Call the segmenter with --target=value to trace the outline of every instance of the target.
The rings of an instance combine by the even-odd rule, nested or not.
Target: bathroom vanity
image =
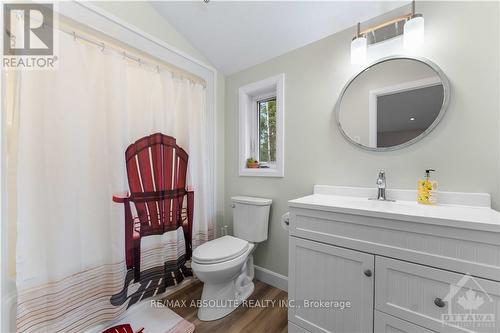
[[[377,194],[377,189],[343,187],[315,186],[313,195],[289,201],[290,220],[289,233],[289,298],[291,302],[288,314],[290,332],[472,332],[500,332],[500,213],[490,208],[489,194],[439,192],[439,205],[432,206],[420,205],[415,202],[416,192],[407,190],[387,190],[387,197],[396,202],[367,200]]]

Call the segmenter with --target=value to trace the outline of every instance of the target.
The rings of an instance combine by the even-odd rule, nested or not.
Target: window
[[[284,104],[284,74],[254,83],[240,88],[240,172],[240,176],[266,176],[283,177],[283,156],[284,128],[283,124]]]
[[[269,98],[257,101],[257,116],[258,126],[256,147],[259,151],[255,155],[259,157],[260,164],[264,166],[276,163],[276,97]]]

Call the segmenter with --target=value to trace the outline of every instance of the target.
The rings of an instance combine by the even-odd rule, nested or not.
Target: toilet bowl
[[[223,248],[229,244],[241,241],[239,245],[244,251],[232,249],[227,252],[234,254],[230,258],[224,259],[210,255],[213,253],[203,249],[197,253],[203,253],[204,257],[211,256],[212,261],[204,260],[200,260],[200,257],[193,255],[191,267],[196,276],[204,283],[202,295],[199,306],[198,317],[201,320],[208,321],[221,318],[232,312],[243,300],[247,299],[254,290],[253,279],[253,263],[252,255],[254,244],[229,236],[224,236],[213,241]],[[203,245],[197,248],[200,249]]]
[[[234,236],[224,236],[205,243],[198,247],[193,251],[191,267],[196,277],[204,283],[202,295],[198,305],[198,319],[207,321],[219,319],[229,314],[251,295],[254,289],[253,279],[254,275],[253,257],[252,255],[257,243],[267,239],[267,229],[270,205],[272,201],[267,199],[248,197],[232,197]]]

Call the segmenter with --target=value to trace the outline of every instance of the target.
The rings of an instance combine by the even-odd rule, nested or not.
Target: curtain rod
[[[206,81],[203,79],[195,75],[181,69],[172,68],[165,64],[163,64],[159,61],[155,63],[151,61],[145,61],[144,59],[129,52],[124,48],[100,41],[87,35],[78,32],[72,28],[70,29],[62,28],[60,23],[58,27],[54,27],[54,25],[49,25],[54,29],[67,34],[73,36],[74,40],[79,39],[99,47],[103,51],[108,49],[123,56],[126,59],[137,62],[140,66],[144,65],[156,70],[159,74],[160,70],[160,67],[165,67],[167,71],[171,73],[175,76],[176,74],[180,77],[188,80],[194,83],[200,84],[206,87]],[[50,26],[44,22],[40,22],[43,27]],[[34,16],[29,19],[37,20]],[[65,23],[65,25],[71,25],[66,23]]]
[[[136,62],[141,65],[143,64],[150,65],[152,68],[153,64],[151,63],[143,62],[140,57],[136,57],[132,56],[125,51],[118,52],[120,51],[116,48],[106,46],[106,43],[93,40],[88,37],[84,36],[85,35],[78,34],[74,31],[68,31],[59,28],[60,31],[68,34],[72,36],[73,36],[74,40],[75,40],[79,39],[94,45],[98,47],[103,51],[106,49],[110,49],[118,53],[122,54],[124,58],[127,58]],[[159,69],[159,65],[157,63],[156,68]]]
[[[70,30],[60,27],[56,28],[56,29],[73,37],[75,41],[79,39],[98,47],[103,51],[108,49],[123,56],[124,59],[128,59],[132,61],[137,62],[140,66],[144,65],[156,70],[159,74],[161,67],[165,67],[167,71],[171,73],[175,76],[176,74],[182,78],[186,79],[194,83],[198,83],[206,87],[206,83],[204,79],[199,78],[194,75],[185,75],[186,72],[182,70],[176,70],[169,67],[163,64],[145,60],[139,56],[136,56],[132,53],[128,52],[123,48],[114,45],[106,44],[106,43],[80,33],[78,33],[74,30]]]

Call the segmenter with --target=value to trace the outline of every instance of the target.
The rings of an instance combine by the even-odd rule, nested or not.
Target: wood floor
[[[193,323],[196,326],[195,333],[203,333],[207,332],[214,333],[220,332],[225,333],[265,333],[263,332],[276,333],[287,333],[287,310],[285,306],[279,306],[278,303],[286,303],[287,299],[287,293],[281,290],[268,285],[254,279],[255,289],[249,300],[253,300],[255,304],[262,304],[267,303],[269,307],[239,307],[229,315],[221,319],[208,322],[202,322],[197,317],[197,310],[196,306],[190,306],[192,302],[200,299],[202,290],[202,283],[198,281],[182,289],[167,297],[166,300],[179,300],[179,306],[184,299],[186,306],[170,307],[169,308],[188,321]],[[275,306],[271,306],[271,302],[265,300],[275,300]]]

